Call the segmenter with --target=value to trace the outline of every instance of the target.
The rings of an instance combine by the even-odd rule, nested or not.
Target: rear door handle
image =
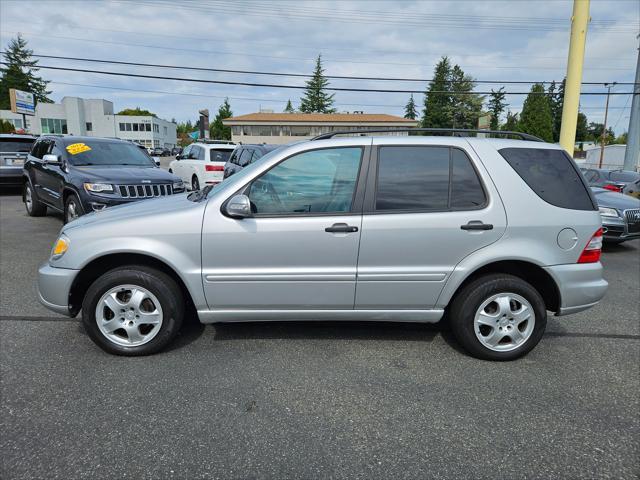
[[[465,230],[492,230],[494,225],[490,224],[486,224],[481,221],[470,221],[465,225],[461,225],[460,229]]]
[[[345,223],[336,223],[329,227],[325,228],[325,232],[332,233],[353,233],[358,231],[358,227],[354,226],[351,226]]]

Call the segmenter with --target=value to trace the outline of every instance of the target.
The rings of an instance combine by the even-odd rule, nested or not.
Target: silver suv
[[[542,143],[520,134],[526,140],[436,136],[365,136],[336,138],[335,133],[275,151],[219,184],[185,195],[155,199],[86,215],[64,226],[48,262],[39,269],[39,297],[46,307],[72,317],[80,312],[88,334],[103,350],[120,355],[143,355],[160,351],[175,338],[187,311],[194,309],[201,323],[298,320],[437,322],[446,317],[459,343],[472,355],[485,359],[510,360],[528,353],[544,335],[548,310],[562,316],[595,306],[607,289],[599,260],[602,240],[601,220],[594,198],[572,159],[556,145]]]

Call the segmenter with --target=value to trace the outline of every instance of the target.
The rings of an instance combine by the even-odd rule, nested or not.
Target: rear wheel
[[[30,182],[28,180],[24,186],[24,201],[26,210],[29,216],[37,217],[45,215],[47,211],[47,207],[43,203],[39,201],[36,195]]]
[[[79,199],[76,194],[70,194],[65,201],[64,214],[64,222],[68,223],[78,218],[84,214],[84,211]]]
[[[451,305],[450,316],[452,331],[456,338],[469,353],[479,358],[490,360],[511,360],[521,357],[533,349],[543,336],[546,326],[546,306],[539,292],[527,282],[515,276],[504,274],[493,274],[479,277],[462,288],[457,294]]]
[[[82,319],[88,334],[97,345],[107,352],[120,355],[135,356],[151,354],[160,351],[174,339],[182,324],[184,312],[184,300],[180,289],[172,278],[164,273],[144,266],[131,266],[111,270],[100,277],[91,285],[84,298],[82,309]]]
[[[192,180],[192,190],[195,191],[200,190],[200,186],[198,178],[196,175],[193,175]]]

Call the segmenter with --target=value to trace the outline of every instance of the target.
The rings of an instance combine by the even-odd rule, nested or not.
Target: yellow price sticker
[[[83,143],[76,143],[67,146],[66,149],[71,155],[74,155],[88,151],[92,150],[91,149],[90,147]]]

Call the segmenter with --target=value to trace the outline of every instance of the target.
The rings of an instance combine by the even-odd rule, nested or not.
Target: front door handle
[[[488,230],[492,230],[494,225],[490,224],[486,224],[481,221],[473,220],[475,221],[470,221],[466,224],[459,227],[463,230],[482,230],[480,231]]]
[[[358,227],[354,226],[351,226],[345,223],[336,223],[329,227],[325,228],[325,232],[332,233],[353,233],[358,231]]]

